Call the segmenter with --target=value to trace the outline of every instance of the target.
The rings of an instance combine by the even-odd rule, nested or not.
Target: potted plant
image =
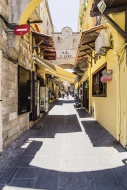
[[[100,89],[96,90],[96,94],[99,95],[100,90],[98,90]]]

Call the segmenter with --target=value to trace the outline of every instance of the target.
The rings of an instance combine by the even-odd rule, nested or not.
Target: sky
[[[79,6],[79,2],[81,1],[77,0],[48,0],[48,1],[50,12],[52,19],[52,20],[54,27],[55,32],[61,32],[62,29],[67,26],[71,28],[73,32],[77,32],[78,24],[78,18]]]

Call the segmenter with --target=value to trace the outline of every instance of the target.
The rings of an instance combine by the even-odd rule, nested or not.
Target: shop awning
[[[55,50],[54,42],[52,36],[43,34],[38,32],[32,31],[32,34],[36,41],[36,45],[40,47],[41,49],[45,49],[46,51],[46,49],[51,50]]]
[[[75,81],[77,76],[76,75],[69,72],[55,65],[56,70],[59,77],[62,79],[72,83]]]
[[[107,28],[102,25],[97,25],[99,26],[95,26],[89,29],[82,32],[82,34],[80,42],[78,49],[78,58],[82,57],[86,57],[85,58],[89,56],[91,56],[92,52],[93,50],[94,52],[95,46],[95,41],[99,34],[102,29]]]
[[[36,61],[36,62],[40,69],[41,67],[42,69],[42,67],[49,71],[54,75],[57,76],[57,74],[56,69],[54,65],[48,61],[36,55],[37,56],[33,56],[33,60]]]
[[[33,57],[33,60],[36,61],[37,64],[41,69],[42,67],[46,69],[44,70],[59,78],[62,80],[63,80],[73,83],[75,81],[76,77],[76,75],[69,72],[63,69],[58,66],[54,65],[48,61],[36,55],[36,56]]]

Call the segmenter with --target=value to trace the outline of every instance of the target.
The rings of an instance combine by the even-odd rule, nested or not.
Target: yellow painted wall
[[[95,25],[95,20],[97,20],[93,17],[90,17],[90,13],[93,1],[91,0],[89,0],[89,1],[86,11],[84,13],[84,22],[82,26],[82,30],[87,30]]]
[[[126,145],[126,123],[125,110],[126,106],[125,102],[127,97],[125,96],[126,92],[125,93],[126,88],[125,84],[126,78],[126,69],[125,65],[126,61],[125,52],[124,54],[124,58],[122,62],[119,67],[119,56],[121,56],[121,51],[120,50],[123,46],[125,44],[124,40],[120,34],[110,25],[108,25],[112,35],[113,39],[113,49],[109,50],[106,56],[101,56],[101,57],[96,63],[95,65],[93,62],[93,65],[91,69],[91,82],[92,80],[92,73],[93,73],[106,62],[107,62],[107,70],[111,69],[113,70],[112,81],[108,82],[107,85],[107,97],[92,97],[91,95],[91,100],[90,105],[94,107],[95,119],[112,134],[115,138],[119,140],[120,137],[120,140],[121,144]],[[124,21],[124,14],[120,14],[120,16],[114,14],[112,18],[117,20],[120,26],[124,29],[123,24],[121,21]],[[91,90],[92,88],[92,82],[91,84]],[[116,53],[120,52],[119,54]]]
[[[95,25],[95,20],[97,20],[93,17],[90,17],[90,12],[93,1],[94,0],[90,0],[88,1],[86,10],[83,11],[84,16],[83,17],[83,22],[81,27],[80,22],[80,17],[82,13],[82,7],[84,3],[84,1],[82,0],[80,0],[79,13],[79,19],[78,23],[79,27],[78,25],[79,30],[79,32],[81,28],[81,31],[87,30],[88,29]]]
[[[96,64],[94,64],[94,59],[92,62],[92,68],[90,64],[88,69],[89,85],[89,98],[90,102],[89,109],[89,113],[92,105],[94,108],[94,116],[97,121],[105,128],[118,140],[120,140],[120,143],[125,147],[127,143],[127,89],[126,85],[127,77],[127,68],[126,51],[125,51],[122,56],[122,53],[125,48],[125,40],[110,24],[106,23],[112,35],[113,45],[113,49],[109,50],[106,55],[107,56],[101,56],[96,62]],[[107,85],[107,97],[93,97],[92,94],[92,74],[100,68],[104,63],[107,63],[107,70],[111,69],[113,70],[112,81],[108,82]],[[92,0],[88,0],[88,6],[86,11],[84,14],[84,22],[82,27],[82,31],[83,31],[95,26],[95,18],[91,18],[89,15],[91,8],[92,4]],[[109,15],[124,31],[125,29],[125,15],[124,11],[119,13],[114,13]],[[86,77],[85,73],[81,80],[82,83],[86,78]],[[104,19],[103,17],[103,21],[104,23]],[[120,59],[122,60],[120,63]]]
[[[19,23],[19,25],[24,24],[25,24],[30,16],[34,10],[43,0],[31,0],[30,2],[26,7],[20,18]]]
[[[115,50],[117,53],[117,62],[116,69],[117,75],[116,73],[117,98],[117,136],[123,146],[125,146],[127,141],[127,123],[126,110],[127,100],[126,83],[127,79],[126,74],[127,76],[126,59],[126,52],[122,55],[123,50],[126,50],[123,48],[125,44],[125,41],[119,33],[117,33],[117,38],[115,42]],[[116,14],[115,13],[112,17],[116,22],[117,20],[118,25],[124,30],[125,30],[125,16],[123,11],[122,13]],[[120,59],[122,56],[122,60],[120,63]]]
[[[91,77],[91,82],[90,89],[92,89],[92,74],[103,65],[107,62],[107,69],[111,69],[113,70],[112,81],[108,82],[107,85],[107,97],[92,97],[92,93],[91,96],[91,100],[90,104],[93,108],[94,106],[94,116],[97,121],[107,129],[115,136],[115,132],[116,130],[114,126],[116,126],[116,100],[115,95],[116,91],[116,87],[115,82],[116,84],[115,77],[115,72],[116,56],[114,56],[114,54],[112,50],[109,50],[108,54],[106,58],[103,56],[98,60],[96,64],[93,64],[92,68],[91,69],[91,74],[90,79]]]

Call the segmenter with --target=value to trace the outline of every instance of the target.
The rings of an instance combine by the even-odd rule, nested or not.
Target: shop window
[[[24,68],[20,66],[18,66],[18,114],[22,114],[30,111],[30,71],[29,71]]]
[[[100,79],[106,72],[106,66],[104,66],[104,67],[100,69],[95,73],[93,75],[93,80],[92,78],[93,84],[93,90],[92,95],[94,96],[105,97],[106,95],[107,88],[107,84],[106,83],[102,83],[100,80]]]

